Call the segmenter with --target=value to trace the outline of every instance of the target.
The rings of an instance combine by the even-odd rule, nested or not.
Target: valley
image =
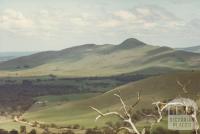
[[[189,97],[197,101],[199,106],[200,70],[200,53],[188,52],[167,47],[163,47],[150,45],[136,39],[130,38],[117,45],[106,44],[102,45],[88,44],[65,49],[58,51],[51,51],[41,52],[4,61],[0,63],[0,124],[3,129],[9,130],[16,129],[19,131],[20,126],[26,126],[27,130],[36,129],[39,134],[47,129],[51,132],[60,133],[64,131],[69,130],[79,134],[83,134],[96,128],[100,131],[112,124],[118,123],[118,119],[111,117],[94,122],[97,113],[90,108],[90,106],[96,107],[104,112],[111,111],[119,111],[120,103],[113,94],[119,93],[124,99],[126,104],[132,105],[137,99],[137,92],[141,92],[141,100],[132,114],[138,128],[148,125],[142,112],[146,111],[151,112],[156,109],[152,105],[152,99],[164,101],[171,100],[179,96]],[[183,83],[191,82],[187,87],[190,92],[187,95],[182,93],[182,87],[178,85],[177,80]],[[165,119],[158,127],[168,128]],[[191,134],[186,132],[185,134]]]

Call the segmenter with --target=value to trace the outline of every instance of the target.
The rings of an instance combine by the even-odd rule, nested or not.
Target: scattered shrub
[[[19,134],[17,130],[12,130],[8,133],[11,134]]]
[[[94,129],[87,129],[85,133],[86,134],[102,134],[104,133],[100,130]]]
[[[73,129],[80,129],[80,125],[79,124],[75,124],[74,126],[73,124]]]
[[[59,127],[55,124],[53,123],[49,125],[51,126],[49,127],[53,128],[57,128]]]
[[[37,134],[35,129],[33,129],[27,134]]]
[[[2,129],[0,129],[0,134],[8,134],[8,131],[6,131]]]
[[[76,134],[71,130],[67,130],[66,132],[62,132],[62,134]]]
[[[26,134],[26,126],[20,126],[20,134]]]

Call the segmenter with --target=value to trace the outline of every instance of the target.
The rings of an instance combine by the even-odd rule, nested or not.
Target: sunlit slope
[[[112,95],[119,92],[117,91],[120,90],[121,95],[128,104],[134,104],[136,97],[137,92],[141,90],[141,100],[139,104],[135,109],[151,108],[152,98],[161,100],[170,99],[175,97],[182,93],[181,88],[177,85],[176,80],[187,83],[191,79],[191,84],[187,86],[191,92],[190,96],[195,97],[200,90],[200,72],[194,72],[185,72],[179,73],[160,76],[148,78],[143,80],[131,83],[110,91],[106,93],[90,99],[78,101],[69,102],[59,105],[51,105],[47,107],[35,107],[35,106],[25,113],[24,116],[26,118],[33,121],[36,120],[55,123],[60,125],[75,124],[79,124],[88,127],[90,127],[103,124],[103,120],[97,123],[94,123],[94,119],[97,114],[88,107],[93,106],[98,108],[104,111],[110,111],[121,107],[118,99]],[[105,120],[108,121],[108,119]]]
[[[167,69],[171,70],[190,69],[198,69],[200,66],[200,54],[181,51],[177,51],[173,49],[166,47],[162,47],[149,45],[142,42],[136,39],[128,39],[118,45],[101,45],[89,44],[70,48],[59,51],[55,51],[43,52],[20,58],[1,63],[0,64],[0,76],[34,76],[54,74],[60,76],[102,76],[115,75],[125,73],[133,72],[143,70],[149,70],[149,68],[157,68],[160,70]]]

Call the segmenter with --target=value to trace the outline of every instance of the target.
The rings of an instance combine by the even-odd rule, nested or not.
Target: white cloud
[[[138,15],[136,16],[141,15],[143,17],[147,17],[152,15],[152,11],[153,10],[149,9],[149,7],[140,7],[135,9],[136,12],[134,12]]]
[[[0,14],[0,28],[4,28],[3,29],[15,32],[17,30],[25,30],[33,27],[34,23],[32,20],[27,17],[25,17],[22,13],[11,9],[8,9],[4,11]]]
[[[120,10],[114,11],[111,13],[107,13],[104,17],[95,18],[91,23],[90,20],[92,19],[88,19],[90,25],[91,24],[97,24],[92,26],[101,31],[103,30],[107,32],[112,32],[111,30],[115,29],[119,29],[119,31],[124,32],[128,31],[131,32],[131,31],[135,33],[145,33],[148,31],[147,30],[151,32],[163,32],[168,31],[172,29],[177,29],[181,27],[184,25],[183,21],[175,16],[175,15],[164,9],[160,7],[156,6],[143,6],[139,7],[136,7],[132,9],[126,10]]]
[[[33,36],[41,38],[54,38],[69,34],[78,34],[98,32],[112,32],[112,29],[117,28],[125,31],[130,30],[138,31],[155,29],[156,28],[161,29],[176,28],[180,24],[180,20],[172,14],[164,9],[159,7],[145,6],[141,7],[136,7],[130,10],[121,10],[115,11],[111,13],[105,12],[101,14],[84,12],[75,14],[61,10],[49,10],[43,9],[37,12],[33,12],[27,16],[22,13],[22,12],[11,9],[7,9],[0,13],[0,28],[2,28],[9,31],[28,36]]]
[[[65,23],[64,19],[66,18],[62,13],[61,17],[60,15],[56,13],[52,14],[52,11],[51,13],[47,10],[42,10],[38,12],[33,12],[27,16],[22,13],[22,12],[11,9],[7,9],[1,12],[0,13],[0,30],[6,30],[10,32],[20,34],[24,36],[30,36],[40,38],[51,38],[56,36],[57,32],[62,31],[62,28],[63,24],[61,23]]]
[[[147,29],[151,28],[160,27],[166,28],[167,27],[171,27],[175,28],[177,26],[181,23],[181,20],[166,10],[162,8],[153,6],[144,6],[142,7],[137,7],[131,10],[122,10],[114,12],[113,15],[116,19],[120,19],[121,21],[121,23],[123,23],[133,28],[137,28],[139,27],[143,29],[147,28]]]
[[[87,26],[88,25],[88,21],[81,17],[72,17],[74,18],[70,18],[69,21],[73,24],[77,26]]]
[[[200,36],[200,18],[196,18],[194,19],[193,19],[184,25],[182,26],[181,33],[184,33],[184,35],[191,38],[191,37],[194,38],[199,38]]]
[[[28,39],[32,38],[35,40],[39,39],[43,39],[46,41],[53,39],[59,41],[67,42],[76,38],[84,40],[93,40],[101,42],[101,40],[112,40],[113,38],[123,40],[122,38],[133,37],[149,37],[151,40],[150,36],[155,38],[156,41],[158,37],[169,35],[173,36],[193,34],[199,34],[199,20],[191,21],[189,25],[183,20],[177,17],[169,11],[165,9],[158,6],[146,5],[148,6],[140,6],[129,9],[124,8],[122,9],[117,9],[106,11],[102,10],[102,12],[91,12],[83,10],[82,12],[68,12],[68,10],[62,9],[55,9],[53,10],[46,8],[36,11],[23,12],[19,10],[7,9],[3,11],[0,11],[0,32],[4,31],[8,31],[18,35],[22,35],[22,39],[25,35]]]
[[[0,29],[15,33],[20,34],[24,36],[30,36],[38,38],[49,39],[64,37],[64,36],[77,33],[78,34],[84,34],[82,33],[92,30],[96,30],[91,28],[92,25],[96,29],[99,24],[101,19],[99,20],[97,16],[84,12],[77,14],[75,14],[60,10],[46,10],[44,9],[37,12],[31,12],[28,17],[23,14],[22,12],[11,9],[7,9],[1,12],[0,13]],[[115,22],[108,22],[110,27]],[[101,24],[104,25],[108,25],[106,24]]]
[[[120,10],[121,11],[117,11],[113,13],[115,17],[116,16],[126,20],[131,19],[136,19],[136,16],[132,13],[130,11]]]
[[[106,21],[99,22],[98,25],[100,28],[112,28],[117,27],[121,25],[121,22],[118,20],[114,19],[110,19]]]

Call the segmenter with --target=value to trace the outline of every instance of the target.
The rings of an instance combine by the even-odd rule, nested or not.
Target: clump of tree
[[[80,129],[82,127],[78,124],[74,124],[73,127],[73,129]]]
[[[17,130],[14,130],[14,129],[10,131],[5,131],[7,130],[0,129],[0,134],[19,134]]]

